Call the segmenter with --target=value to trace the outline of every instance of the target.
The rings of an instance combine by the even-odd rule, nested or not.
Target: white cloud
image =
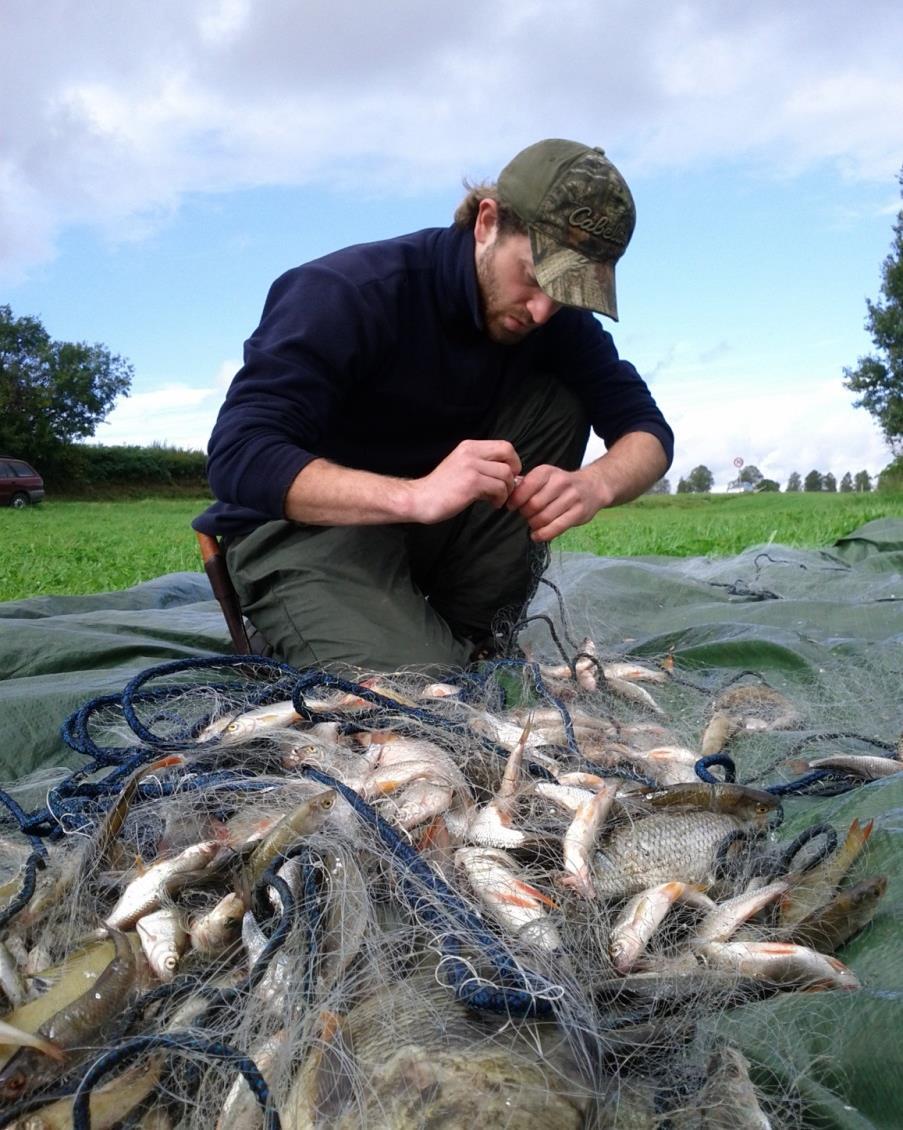
[[[263,184],[352,183],[365,168],[368,182],[388,189],[448,183],[464,174],[493,174],[515,147],[545,134],[601,139],[633,172],[721,159],[750,159],[786,174],[830,159],[851,177],[891,178],[903,151],[903,25],[896,0],[872,0],[864,18],[852,18],[846,0],[798,4],[764,0],[752,6],[693,0],[669,8],[656,0],[482,0],[456,12],[429,0],[363,5],[351,0],[219,0],[87,5],[69,0],[13,0],[6,6],[0,53],[0,117],[4,147],[0,165],[0,265],[11,275],[51,255],[58,232],[75,223],[102,225],[117,235],[140,234],[175,208],[185,194]]]
[[[171,382],[149,390],[136,393],[118,401],[112,412],[98,428],[91,442],[106,445],[132,445],[145,446],[160,442],[175,447],[204,450],[223,397],[223,386],[218,383],[211,387],[197,387]]]
[[[656,397],[675,433],[675,461],[668,475],[673,491],[679,480],[699,465],[707,466],[715,478],[715,490],[724,490],[738,472],[733,462],[738,457],[784,487],[790,474],[796,470],[803,478],[811,470],[833,473],[838,482],[844,473],[865,469],[874,476],[890,462],[892,457],[872,417],[862,409],[853,409],[850,394],[838,381],[803,380],[798,378],[761,389],[738,393],[733,385],[729,398],[719,399],[715,380],[690,386],[676,382],[655,389]],[[593,459],[604,452],[604,445],[594,436],[586,457]]]

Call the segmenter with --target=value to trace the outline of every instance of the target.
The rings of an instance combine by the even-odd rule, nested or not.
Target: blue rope
[[[73,1130],[90,1130],[90,1095],[95,1084],[105,1075],[115,1068],[147,1051],[162,1048],[196,1053],[230,1061],[244,1077],[263,1112],[265,1130],[280,1130],[281,1124],[277,1112],[270,1102],[269,1089],[263,1076],[252,1059],[228,1044],[187,1032],[172,1032],[165,1034],[133,1037],[100,1056],[91,1066],[80,1081],[73,1100],[72,1119]]]
[[[724,782],[732,783],[736,781],[736,770],[734,761],[727,755],[716,754],[703,757],[697,760],[694,767],[697,776],[706,783],[713,784],[722,784],[721,780],[709,771],[709,766],[722,766],[725,770]]]
[[[788,795],[801,795],[809,792],[811,786],[824,782],[833,782],[836,786],[831,793],[821,795],[830,795],[851,790],[862,782],[852,778],[841,770],[828,768],[814,770],[797,779],[787,782],[765,787],[765,791],[777,796]]]
[[[160,737],[147,728],[137,715],[134,702],[138,701],[137,693],[144,684],[155,678],[169,676],[191,670],[230,667],[247,667],[264,668],[297,678],[301,673],[298,669],[271,658],[227,655],[205,658],[193,658],[173,661],[148,668],[133,678],[126,686],[121,696],[123,714],[132,731],[147,744],[165,748],[174,744],[170,737]],[[171,695],[183,693],[184,687],[179,686],[160,692]]]
[[[457,998],[477,1007],[519,1015],[551,1015],[551,1003],[534,992],[531,982],[539,989],[548,990],[551,986],[539,976],[521,969],[499,939],[485,930],[481,921],[457,895],[369,804],[342,782],[312,767],[303,767],[303,774],[339,792],[361,818],[372,827],[408,876],[401,882],[401,888],[414,912],[444,928],[449,917],[462,927],[500,977],[513,986],[489,990],[467,986],[464,982],[469,971],[464,963],[456,958],[462,947],[456,937],[443,934],[442,946],[455,972],[452,979]],[[436,897],[444,912],[438,911],[433,903],[423,898],[423,888]],[[409,876],[415,876],[419,886],[412,883]]]
[[[36,852],[32,852],[27,859],[23,871],[23,879],[19,890],[15,895],[0,912],[0,929],[9,922],[26,906],[33,896],[36,886],[36,876],[38,867],[44,865]]]
[[[26,830],[29,825],[29,817],[10,794],[0,788],[0,802],[12,815],[31,844],[33,851],[43,860],[47,860],[47,850],[40,838],[36,835]]]

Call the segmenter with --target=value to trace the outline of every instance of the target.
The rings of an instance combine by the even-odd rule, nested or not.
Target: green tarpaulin
[[[717,689],[744,671],[754,672],[797,704],[803,719],[793,731],[744,734],[731,748],[740,779],[767,784],[793,776],[784,763],[802,737],[836,732],[835,747],[877,753],[867,742],[895,743],[903,730],[903,519],[870,522],[828,548],[804,551],[773,544],[756,546],[731,559],[610,558],[554,553],[547,577],[557,588],[540,584],[530,612],[550,617],[557,636],[575,643],[589,635],[604,655],[630,654],[658,662],[671,655],[677,677],[669,702],[669,725],[682,741],[697,748],[707,707]],[[782,840],[817,821],[829,821],[842,835],[853,818],[874,819],[876,826],[855,874],[885,873],[890,881],[874,923],[840,954],[863,982],[856,993],[786,994],[730,1012],[717,1021],[746,1049],[764,1089],[799,1096],[802,1126],[903,1127],[903,1055],[900,1038],[903,997],[901,839],[903,828],[903,774],[873,782],[834,797],[787,799]],[[155,579],[127,591],[80,597],[43,597],[0,605],[0,756],[3,776],[12,781],[40,767],[83,763],[58,736],[65,717],[97,695],[120,692],[133,675],[166,660],[225,653],[228,633],[204,575],[181,573]],[[541,618],[525,629],[520,642],[539,655],[555,654],[550,630]]]

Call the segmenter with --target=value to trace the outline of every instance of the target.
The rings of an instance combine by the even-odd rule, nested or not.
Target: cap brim
[[[618,318],[615,288],[614,260],[592,260],[562,245],[531,226],[530,235],[536,278],[542,290],[555,301],[563,305],[591,310],[606,315],[617,322]]]

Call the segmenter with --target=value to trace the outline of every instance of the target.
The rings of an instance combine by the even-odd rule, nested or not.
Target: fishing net
[[[821,555],[763,546],[728,562],[615,561],[572,555],[555,556],[523,622],[498,626],[510,656],[481,664],[445,685],[413,673],[318,672],[235,656],[188,657],[143,667],[110,693],[83,700],[62,727],[74,767],[33,772],[5,790],[2,849],[4,944],[19,973],[23,998],[5,1020],[26,1031],[58,1034],[67,1051],[61,1065],[36,1050],[0,1070],[5,1125],[88,1125],[138,1124],[152,1112],[174,1126],[547,1126],[674,1126],[872,1127],[899,1125],[898,1054],[891,1012],[899,1006],[899,800],[900,555],[866,529],[849,557],[842,546]],[[121,905],[147,874],[201,845],[206,851],[153,889],[152,904]],[[712,917],[763,889],[763,904]]]

